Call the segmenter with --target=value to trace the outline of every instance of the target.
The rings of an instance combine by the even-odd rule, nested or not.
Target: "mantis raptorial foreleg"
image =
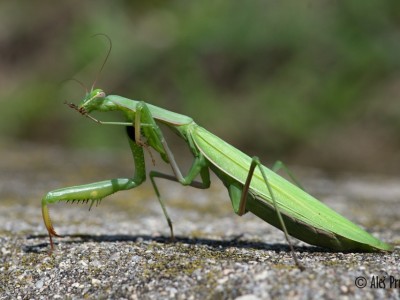
[[[53,250],[54,246],[53,245],[52,236],[59,236],[54,229],[49,215],[49,211],[47,205],[50,204],[62,201],[92,201],[92,205],[95,201],[99,201],[103,198],[116,192],[123,190],[128,190],[139,186],[146,178],[143,148],[136,144],[134,134],[131,127],[127,127],[127,131],[129,138],[129,142],[135,165],[135,171],[132,178],[117,178],[94,183],[60,189],[49,192],[42,200],[42,215],[49,234],[50,239],[51,249]]]
[[[302,271],[304,268],[299,262],[296,255],[292,244],[289,239],[289,235],[276,200],[273,192],[266,175],[262,165],[260,162],[258,157],[253,157],[251,163],[247,177],[246,181],[242,189],[237,213],[239,216],[243,215],[246,211],[246,204],[249,190],[252,177],[253,177],[255,168],[258,167],[261,173],[265,183],[268,191],[271,197],[275,211],[279,221],[281,227],[285,235],[285,239],[286,239],[289,245],[295,263]],[[230,188],[230,196],[237,196],[239,193],[232,193]],[[232,200],[233,203],[237,201]]]

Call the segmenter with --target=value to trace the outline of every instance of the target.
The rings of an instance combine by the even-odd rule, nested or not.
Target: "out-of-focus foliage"
[[[62,104],[65,100],[76,103],[83,97],[84,89],[73,81],[62,82],[70,78],[77,78],[90,88],[106,54],[108,45],[104,38],[91,36],[97,33],[105,33],[113,40],[113,51],[96,85],[109,93],[142,100],[191,116],[200,124],[248,153],[271,159],[288,158],[302,162],[339,167],[343,164],[357,168],[368,166],[397,169],[399,164],[400,104],[400,2],[396,0],[348,1],[317,0],[303,1],[230,1],[226,0],[208,1],[119,1],[1,1],[0,6],[0,135],[6,141],[24,140],[67,146],[127,146],[121,128],[99,127]],[[97,115],[102,119],[117,119],[119,115]]]

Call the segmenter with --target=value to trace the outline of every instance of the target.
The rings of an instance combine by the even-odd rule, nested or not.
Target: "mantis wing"
[[[392,250],[392,246],[382,242],[371,235],[315,198],[291,183],[266,167],[263,167],[274,195],[276,201],[283,215],[287,216],[287,220],[295,222],[297,226],[306,226],[301,230],[312,231],[310,234],[324,235],[338,240],[338,245],[332,248],[339,250],[353,250],[357,249],[370,251],[383,250]],[[252,159],[242,152],[206,130],[200,126],[196,126],[192,133],[195,143],[199,149],[217,170],[216,173],[225,174],[221,177],[227,176],[244,185]],[[264,202],[266,207],[272,208],[273,204],[271,196],[262,177],[260,170],[256,169],[250,185],[250,191],[254,195],[256,200]],[[326,246],[324,242],[321,243],[313,242],[307,239],[309,243]],[[251,211],[262,218],[262,212]],[[292,232],[290,233],[302,240],[302,237]],[[341,246],[342,240],[345,241]]]

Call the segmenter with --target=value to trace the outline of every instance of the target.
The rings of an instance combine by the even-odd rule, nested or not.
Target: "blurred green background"
[[[97,84],[108,93],[145,101],[192,117],[202,126],[251,155],[257,155],[269,163],[281,158],[289,164],[307,165],[330,170],[342,170],[399,173],[400,157],[400,0],[344,1],[323,0],[289,1],[217,1],[129,1],[116,0],[112,1],[0,1],[0,147],[21,143],[78,148],[127,148],[123,130],[119,128],[99,126],[81,116],[62,103],[66,101],[78,103],[85,91],[76,82],[63,80],[75,78],[91,87],[109,47],[105,38],[91,36],[97,33],[107,34],[113,42],[113,49]],[[115,120],[119,116],[106,114],[97,118]]]

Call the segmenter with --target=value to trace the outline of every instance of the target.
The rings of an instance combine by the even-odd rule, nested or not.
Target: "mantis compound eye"
[[[105,92],[101,91],[102,92],[98,92],[96,96],[96,98],[105,98],[106,96]]]

